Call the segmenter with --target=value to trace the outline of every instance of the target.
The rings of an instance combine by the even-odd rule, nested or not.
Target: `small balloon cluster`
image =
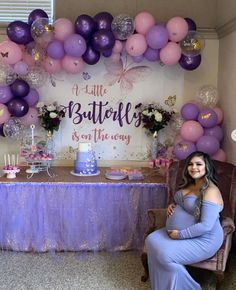
[[[197,150],[204,152],[210,155],[213,160],[226,161],[226,154],[222,148],[220,148],[224,135],[221,125],[223,120],[223,112],[220,108],[216,106],[218,101],[218,93],[216,87],[209,85],[205,85],[200,90],[198,94],[198,102],[189,102],[183,105],[180,112],[183,119],[183,123],[180,129],[180,135],[177,136],[175,140],[175,145],[173,151],[175,157],[180,160],[185,159],[188,155]]]

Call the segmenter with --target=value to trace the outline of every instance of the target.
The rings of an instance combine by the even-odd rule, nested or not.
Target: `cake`
[[[95,154],[92,148],[92,144],[91,143],[87,143],[83,142],[85,143],[79,143],[78,147],[78,151],[76,153],[76,158],[74,162],[74,173],[79,174],[85,174],[87,175],[92,174],[96,174],[97,172],[97,162],[95,156]]]

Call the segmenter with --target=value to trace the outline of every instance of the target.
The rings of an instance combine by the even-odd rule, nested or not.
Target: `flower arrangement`
[[[54,130],[57,131],[58,131],[61,120],[65,117],[65,113],[56,102],[55,102],[51,104],[47,105],[42,102],[38,102],[37,107],[39,112],[39,116],[38,116],[42,127],[52,134],[53,134]]]
[[[172,117],[175,113],[176,112],[172,110],[170,111],[165,110],[163,107],[158,104],[154,104],[152,103],[144,105],[146,104],[139,103],[135,108],[139,110],[141,114],[141,120],[143,124],[143,128],[145,128],[146,129],[148,134],[152,134],[153,137],[157,137],[158,132],[166,126],[167,126]]]

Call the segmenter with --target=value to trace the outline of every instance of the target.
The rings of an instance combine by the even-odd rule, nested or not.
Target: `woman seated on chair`
[[[208,155],[202,152],[197,151],[189,155],[186,161],[183,172],[183,179],[179,189],[174,196],[174,203],[170,204],[167,209],[167,216],[166,227],[153,232],[147,237],[146,242],[148,258],[149,273],[153,290],[201,290],[200,286],[190,275],[186,269],[185,265],[193,264],[209,258],[215,254],[222,244],[223,240],[223,231],[219,219],[219,214],[223,208],[223,200],[216,181],[215,170],[213,163]]]

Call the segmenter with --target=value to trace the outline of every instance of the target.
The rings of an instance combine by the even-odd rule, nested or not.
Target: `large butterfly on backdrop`
[[[164,101],[165,105],[166,105],[171,108],[174,107],[174,106],[176,102],[176,95],[172,96],[170,96]]]
[[[125,95],[130,92],[133,88],[134,84],[145,80],[150,74],[152,70],[150,67],[146,66],[133,66],[132,67],[133,63],[127,64],[127,57],[124,64],[122,58],[118,61],[114,61],[110,58],[106,58],[104,61],[105,69],[106,67],[107,72],[104,76],[104,84],[110,86],[117,84],[120,86],[120,90],[122,95]]]

